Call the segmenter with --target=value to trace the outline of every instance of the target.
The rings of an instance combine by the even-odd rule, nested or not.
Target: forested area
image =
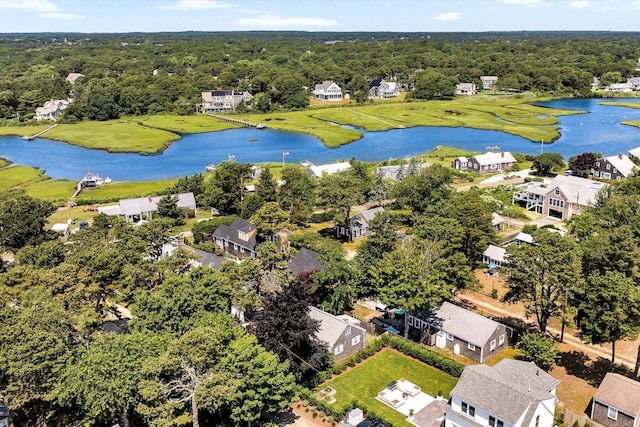
[[[412,92],[409,98],[426,99],[452,96],[456,82],[472,82],[479,85],[481,75],[499,75],[498,90],[560,96],[591,96],[590,87],[594,76],[600,77],[604,85],[633,77],[640,52],[640,39],[631,33],[547,33],[543,32],[402,34],[392,33],[352,33],[240,32],[220,33],[91,34],[6,34],[0,37],[0,117],[29,119],[38,106],[51,99],[66,99],[71,91],[76,102],[67,111],[65,121],[72,122],[83,119],[105,120],[127,115],[166,113],[175,114],[193,114],[201,100],[201,92],[219,87],[251,92],[255,97],[253,104],[255,111],[294,110],[309,106],[309,88],[325,80],[334,80],[358,101],[366,102],[366,97],[359,96],[368,80],[381,78],[398,82]],[[83,73],[73,86],[65,80],[69,73]]]

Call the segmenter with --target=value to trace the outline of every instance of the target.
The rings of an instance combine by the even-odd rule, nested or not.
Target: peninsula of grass
[[[194,116],[175,116],[159,115],[155,116],[131,117],[127,119],[131,122],[140,124],[147,127],[168,131],[180,134],[190,134],[219,131],[229,129],[238,128],[239,126],[232,123],[219,120],[209,116],[200,115]]]
[[[149,196],[153,196],[161,194],[176,183],[177,179],[164,180],[144,182],[114,182],[103,185],[97,188],[83,191],[77,196],[77,201],[82,204],[104,203],[126,198],[133,198]]]
[[[615,102],[607,101],[605,102],[599,102],[599,105],[610,106],[623,107],[635,109],[640,109],[640,102]]]
[[[49,177],[41,170],[28,166],[23,166],[17,165],[15,166],[11,166],[0,169],[0,190],[4,190],[17,187],[21,188],[25,188],[31,185],[42,181],[49,180]]]
[[[441,371],[391,349],[385,349],[352,369],[322,384],[321,388],[329,386],[336,390],[335,397],[336,401],[333,405],[339,410],[348,408],[353,401],[360,402],[367,408],[381,415],[397,426],[410,426],[405,416],[374,398],[392,381],[404,378],[421,387],[422,391],[434,397],[440,392],[447,399],[450,392],[457,383],[457,379]]]

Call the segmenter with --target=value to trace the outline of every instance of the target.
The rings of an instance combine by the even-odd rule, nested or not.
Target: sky
[[[322,31],[470,32],[531,30],[536,31],[640,31],[640,0],[347,0],[0,0],[0,33],[31,32],[72,32],[97,33],[202,31],[287,30]]]

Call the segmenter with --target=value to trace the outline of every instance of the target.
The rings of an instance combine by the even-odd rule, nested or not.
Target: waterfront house
[[[517,162],[510,152],[488,152],[486,153],[472,156],[468,158],[461,156],[453,160],[452,165],[455,168],[459,170],[470,170],[482,174],[501,172],[509,169]]]
[[[552,427],[554,423],[555,406],[557,402],[556,389],[559,381],[540,369],[532,362],[503,359],[492,367],[483,364],[465,367],[457,384],[450,393],[451,397],[446,412],[444,427]]]
[[[552,179],[541,182],[530,183],[527,187],[513,194],[513,203],[519,202],[528,210],[551,217],[559,219],[567,219],[582,212],[594,201],[597,194],[606,184],[601,182],[573,176],[558,175]]]
[[[255,225],[241,218],[236,218],[229,226],[222,224],[214,231],[213,236],[214,243],[226,254],[242,259],[250,257],[255,259],[256,253],[256,247],[257,243],[256,238],[257,230]]]
[[[430,346],[450,349],[455,355],[460,354],[480,363],[508,348],[508,332],[505,326],[495,321],[445,301],[440,308],[423,313],[409,314],[409,330],[420,337],[420,341]]]
[[[369,82],[369,98],[391,98],[396,97],[400,95],[400,85],[396,82],[387,82],[382,79],[376,79]]]
[[[628,83],[614,83],[605,87],[604,91],[607,92],[631,92],[632,88],[632,86]]]
[[[210,91],[202,92],[202,100],[201,111],[203,114],[210,113],[217,113],[235,111],[238,105],[242,102],[249,103],[254,97],[248,92],[237,92],[233,89],[227,90],[217,89]]]
[[[472,95],[476,94],[476,85],[473,83],[460,83],[456,86],[455,93],[457,95]]]
[[[409,163],[405,165],[391,166],[384,166],[376,167],[375,172],[376,175],[381,175],[383,179],[387,179],[395,181],[399,181],[404,178],[409,171],[411,166]],[[430,166],[432,164],[423,162],[421,163],[415,163],[416,171],[417,174],[421,170]]]
[[[331,175],[340,172],[345,171],[351,168],[351,164],[348,162],[340,162],[336,163],[320,165],[311,165],[307,168],[312,177],[316,178],[320,178],[324,174]]]
[[[36,120],[50,120],[54,121],[60,116],[61,116],[70,103],[70,100],[53,100],[53,99],[44,103],[44,107],[38,107],[35,112],[35,116]]]
[[[631,88],[631,89],[635,91],[640,90],[640,77],[632,77],[627,79],[627,84],[629,84]]]
[[[483,90],[493,90],[498,79],[498,76],[481,76],[480,79],[482,83],[483,87]]]
[[[136,222],[143,219],[147,220],[151,220],[157,209],[158,202],[165,196],[149,196],[138,198],[120,200],[118,206],[107,206],[98,208],[98,212],[111,216],[119,216],[124,218],[127,223]],[[173,196],[177,196],[177,207],[185,212],[190,210],[195,211],[197,207],[193,193],[181,193]]]
[[[343,100],[343,94],[341,89],[339,85],[332,81],[325,81],[316,85],[312,93],[314,99],[318,99],[323,101],[336,102]]]
[[[629,150],[629,154],[631,159],[637,161],[639,161],[640,159],[640,147],[636,147],[634,148]]]
[[[607,427],[636,427],[640,426],[640,382],[634,380],[619,374],[610,372],[605,375],[593,398],[590,415],[592,420]]]
[[[348,228],[346,228],[342,225],[336,227],[336,232],[338,237],[345,236],[351,240],[357,238],[366,236],[368,233],[369,222],[373,219],[376,214],[385,210],[381,207],[376,207],[365,210],[351,217],[348,224]]]
[[[620,153],[621,154],[602,158],[596,160],[594,166],[594,172],[593,174],[595,178],[618,180],[633,175],[634,171],[637,166],[631,159],[624,154]]]
[[[317,338],[325,343],[330,353],[334,355],[335,361],[339,362],[354,353],[363,349],[366,337],[366,331],[360,325],[359,320],[347,315],[342,315],[336,316],[315,307],[309,307],[309,316],[314,320],[319,321],[319,327],[316,333]]]

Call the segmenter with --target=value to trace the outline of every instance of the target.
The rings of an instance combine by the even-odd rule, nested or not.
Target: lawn
[[[75,191],[77,182],[72,180],[60,179],[51,180],[50,178],[30,185],[25,188],[27,194],[33,197],[48,200],[55,202],[63,202],[69,199]]]
[[[421,387],[424,392],[434,397],[440,392],[446,399],[457,382],[457,378],[451,376],[391,349],[385,349],[348,371],[323,384],[320,388],[330,386],[336,390],[334,405],[338,408],[345,408],[355,400],[361,402],[368,408],[384,417],[397,426],[410,426],[403,415],[390,407],[375,399],[378,392],[382,390],[392,381],[404,378]]]
[[[148,127],[183,134],[188,134],[208,132],[219,131],[229,129],[237,128],[238,126],[228,122],[224,122],[208,116],[199,115],[197,116],[171,116],[160,115],[156,116],[145,116],[138,118],[128,118],[132,122],[137,122]]]
[[[46,129],[51,126],[50,122],[46,120],[46,124],[39,125],[35,126],[0,126],[0,136],[18,136],[33,135]]]
[[[0,169],[0,190],[16,187],[25,187],[41,181],[47,180],[48,178],[42,170],[27,166],[11,166]]]
[[[78,200],[113,201],[126,198],[133,198],[158,195],[176,183],[177,179],[144,182],[116,182],[103,185],[95,189],[87,190],[80,193],[77,197]]]
[[[62,124],[46,133],[46,138],[57,140],[92,149],[102,149],[112,152],[136,152],[144,154],[155,154],[165,149],[174,141],[180,138],[178,134],[164,130],[152,128],[139,124],[141,118],[125,118],[121,119],[101,122],[84,121],[76,124]]]

